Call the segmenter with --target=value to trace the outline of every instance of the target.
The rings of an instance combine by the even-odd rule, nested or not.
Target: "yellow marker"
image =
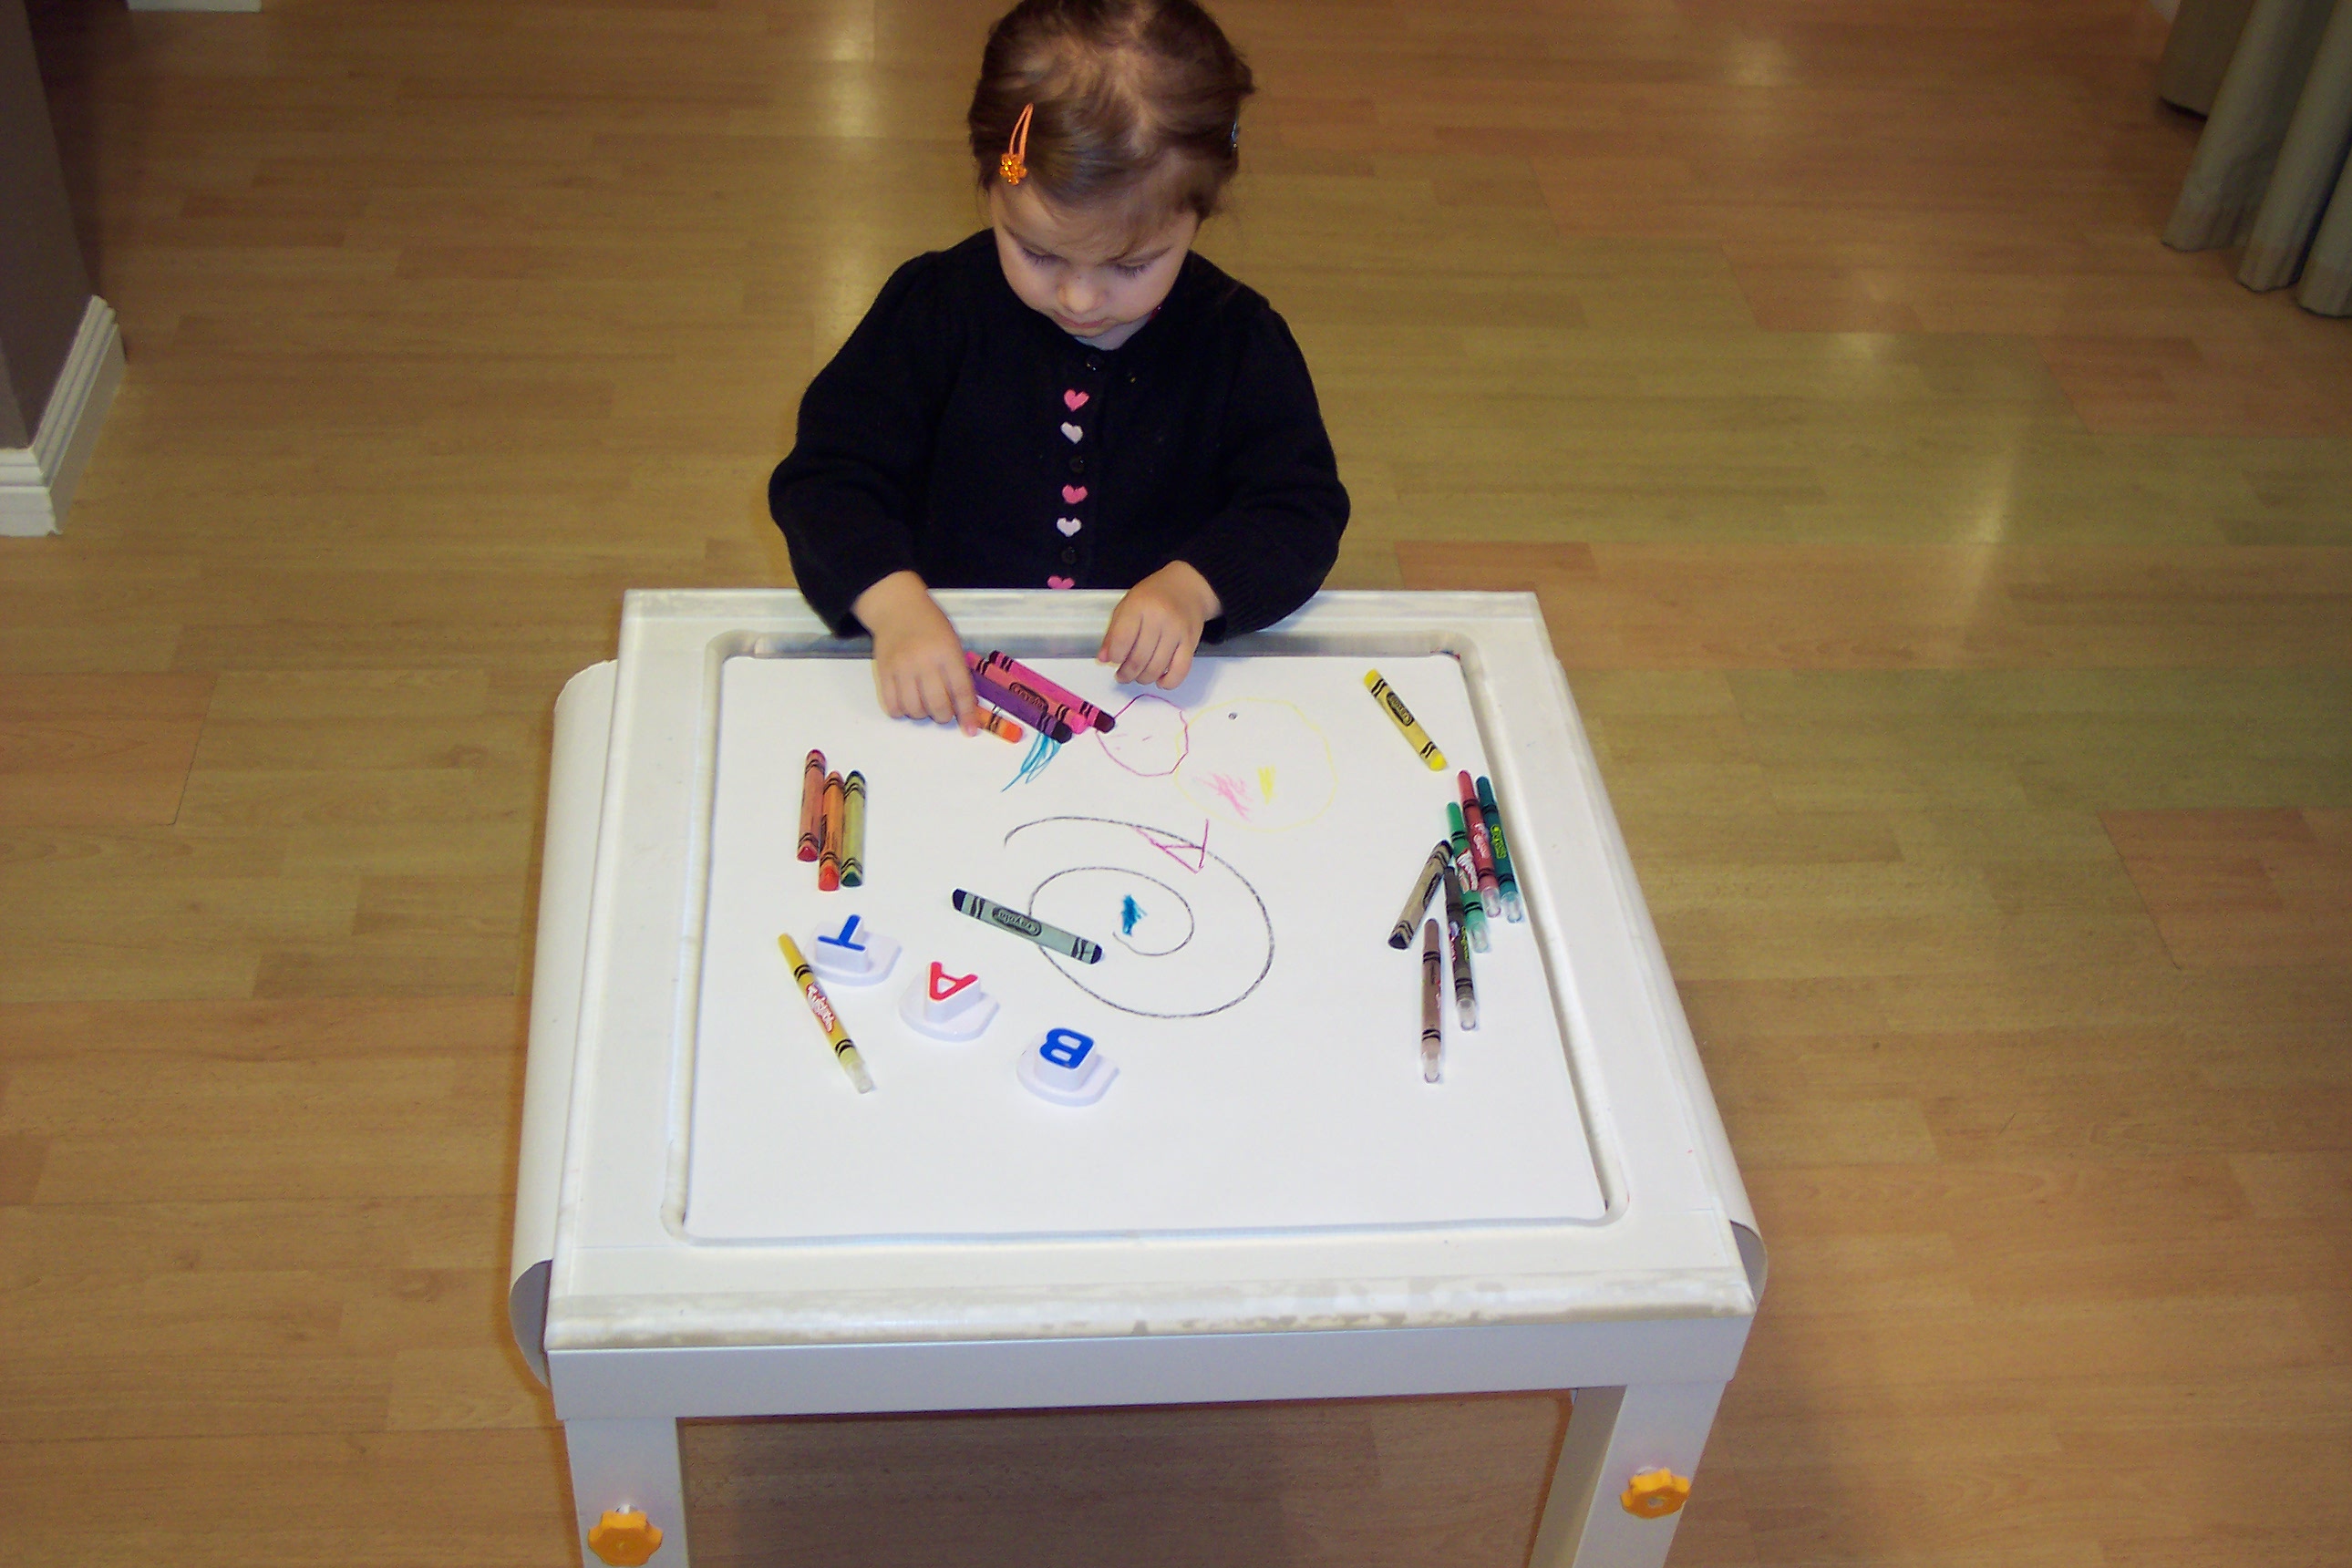
[[[1364,684],[1432,771],[1443,771],[1447,765],[1444,757],[1406,706],[1376,669],[1367,671]]]
[[[860,1094],[873,1091],[875,1086],[864,1066],[859,1052],[844,1029],[838,1015],[818,984],[808,963],[789,933],[779,934],[779,946],[791,967],[794,984],[801,987],[805,999],[825,1034],[839,1062]]]

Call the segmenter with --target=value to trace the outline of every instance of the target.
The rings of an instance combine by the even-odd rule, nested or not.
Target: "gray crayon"
[[[959,888],[952,892],[952,906],[959,911],[1085,963],[1099,963],[1103,951],[1099,944],[1037,921],[1032,917]]]

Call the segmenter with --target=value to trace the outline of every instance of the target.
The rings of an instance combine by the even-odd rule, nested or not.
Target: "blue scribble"
[[[1121,935],[1131,935],[1139,920],[1143,917],[1144,912],[1131,895],[1123,899],[1121,916]]]
[[[1033,781],[1049,764],[1062,746],[1043,731],[1033,731],[1032,743],[1016,773],[1000,791],[1011,789],[1013,784]]]

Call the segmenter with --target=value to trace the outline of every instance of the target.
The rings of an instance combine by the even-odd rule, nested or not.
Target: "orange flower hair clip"
[[[1017,185],[1026,177],[1025,150],[1034,105],[1024,104],[1014,126],[1007,151],[1000,159],[1000,172],[1007,184]]]

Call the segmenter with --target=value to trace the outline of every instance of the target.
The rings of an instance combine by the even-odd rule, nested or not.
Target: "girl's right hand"
[[[902,570],[878,580],[853,602],[852,612],[872,632],[874,676],[877,698],[883,710],[891,716],[955,723],[969,736],[979,730],[979,712],[961,637],[917,574]]]

